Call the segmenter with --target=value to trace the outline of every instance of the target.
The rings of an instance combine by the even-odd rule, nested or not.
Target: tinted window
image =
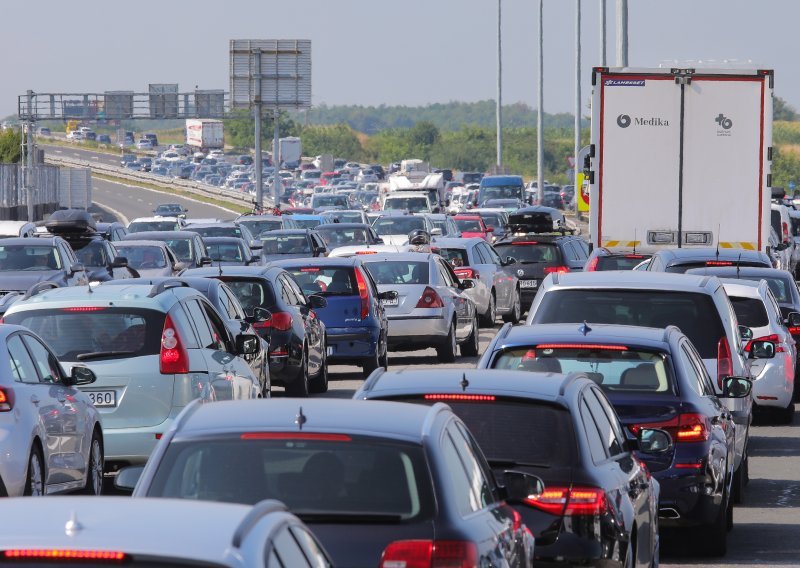
[[[224,281],[236,296],[246,313],[251,314],[254,307],[263,307],[268,308],[275,305],[275,297],[273,293],[271,285],[258,280],[244,279],[239,280],[231,277],[221,277],[220,280]]]
[[[585,399],[580,402],[580,412],[581,418],[587,438],[586,437],[592,459],[596,464],[607,459],[606,446],[599,432],[596,424]]]
[[[238,227],[219,226],[211,227],[200,227],[196,228],[190,226],[185,229],[186,230],[198,233],[202,237],[232,237],[243,238],[241,229]]]
[[[253,235],[260,235],[264,231],[278,230],[282,228],[282,221],[279,219],[268,219],[264,220],[250,220],[240,221],[238,222],[248,228]]]
[[[187,262],[192,262],[195,257],[194,244],[192,239],[166,239],[165,242],[179,260]]]
[[[110,263],[110,259],[108,259],[104,243],[97,241],[93,241],[75,252],[78,261],[88,267],[98,267],[105,266]]]
[[[693,359],[686,343],[683,343],[681,347],[681,352],[680,354],[681,362],[684,368],[684,372],[687,373],[687,379],[688,385],[697,395],[702,396],[704,395],[704,385],[696,363]]]
[[[460,514],[465,516],[479,509],[478,504],[470,484],[470,480],[454,441],[448,433],[444,433],[442,439],[442,457],[446,466],[447,473],[450,484],[450,489]]]
[[[719,314],[711,296],[687,292],[624,290],[585,289],[581,290],[554,290],[546,293],[533,319],[533,323],[575,323],[588,322],[663,328],[669,325],[676,325],[688,336],[704,359],[716,359],[718,342],[725,334]]]
[[[456,225],[461,232],[483,232],[484,230],[482,225],[479,219],[455,219]]]
[[[378,235],[406,235],[413,230],[427,230],[425,222],[422,217],[414,217],[410,216],[385,217],[380,217],[373,223],[373,227]]]
[[[617,436],[617,431],[612,425],[609,415],[605,411],[593,389],[589,389],[584,394],[586,400],[604,444],[605,449],[609,456],[613,457],[624,452],[622,442]]]
[[[729,296],[729,299],[734,309],[739,324],[749,327],[763,327],[769,325],[769,319],[763,301],[759,298],[749,298],[745,297]]]
[[[365,244],[368,242],[366,227],[337,228],[337,224],[333,223],[332,224],[320,225],[316,229],[318,233],[324,240],[327,246],[331,248],[342,246],[351,246]]]
[[[262,254],[266,255],[273,254],[312,254],[309,238],[304,234],[289,234],[291,235],[282,234],[266,233],[259,238],[263,243]]]
[[[597,271],[626,270],[631,270],[636,266],[648,258],[646,255],[627,255],[625,256],[599,256],[596,268]]]
[[[395,261],[373,262],[364,263],[364,265],[378,284],[427,284],[430,282],[429,277],[429,264],[427,260],[422,261]]]
[[[349,267],[330,267],[326,266],[320,267],[307,266],[305,267],[285,267],[305,294],[320,294],[324,296],[339,295],[358,295],[358,289],[353,268]]]
[[[513,244],[499,244],[495,245],[495,250],[499,253],[501,257],[511,256],[524,264],[531,263],[560,264],[562,261],[562,255],[557,245],[548,243],[527,244],[529,243]]]
[[[466,249],[458,248],[439,248],[433,247],[432,252],[438,253],[441,257],[447,261],[455,268],[470,265]]]
[[[19,382],[28,383],[39,383],[39,378],[35,366],[28,352],[23,343],[19,334],[15,334],[7,339],[7,347],[10,358],[10,364],[14,380]]]
[[[237,243],[209,243],[207,246],[209,257],[215,262],[244,262],[243,252]]]
[[[479,246],[485,258],[492,264],[501,265],[502,261],[500,257],[490,245],[481,243]]]
[[[218,339],[214,337],[214,333],[209,325],[204,308],[199,304],[198,300],[188,300],[185,305],[187,308],[191,319],[197,332],[201,347],[210,348],[216,348]]]
[[[782,235],[781,229],[782,231],[781,224],[781,215],[779,210],[771,210],[771,223],[772,227],[778,235]]]
[[[496,501],[493,492],[493,488],[486,476],[483,468],[473,449],[471,444],[461,430],[456,427],[454,422],[448,429],[449,434],[460,456],[469,480],[469,484],[473,495],[471,501],[476,504],[476,509],[482,509]]]
[[[415,212],[428,210],[428,205],[427,198],[423,196],[419,197],[404,197],[400,198],[392,197],[387,198],[384,204],[383,210],[395,210]]]
[[[176,220],[168,220],[166,221],[136,222],[131,223],[128,227],[128,233],[134,233],[148,231],[176,231],[180,228]]]
[[[27,346],[35,364],[38,369],[41,382],[50,383],[55,383],[60,381],[62,377],[60,367],[58,362],[42,343],[30,335],[23,335],[24,342]]]
[[[58,270],[62,268],[61,260],[54,247],[48,246],[4,245],[0,247],[0,271],[39,271]]]
[[[128,259],[129,266],[135,269],[150,269],[165,268],[168,263],[162,248],[155,246],[143,246],[127,245],[120,243],[116,245],[119,255]]]

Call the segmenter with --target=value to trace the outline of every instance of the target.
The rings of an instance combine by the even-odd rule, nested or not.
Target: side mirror
[[[671,449],[672,445],[672,440],[670,436],[665,430],[644,428],[639,431],[638,442],[638,449],[643,452],[652,453],[658,453],[665,452]]]
[[[504,264],[505,266],[517,264],[517,259],[511,256],[507,256]]]
[[[397,300],[399,296],[398,292],[396,291],[383,291],[385,292],[380,292],[378,295],[378,299],[381,300]]]
[[[111,266],[113,268],[127,268],[128,266],[128,259],[125,257],[123,257],[118,256],[113,259]]]
[[[740,325],[738,326],[739,334],[741,339],[747,341],[751,340],[753,337],[753,333],[752,329],[746,326]]]
[[[76,263],[71,265],[70,270],[70,274],[76,274],[74,273],[85,271],[85,266],[81,263]]]
[[[90,369],[84,365],[76,364],[72,368],[69,377],[68,386],[84,385],[94,383],[96,380],[96,374]]]
[[[249,242],[248,246],[252,249],[259,249],[263,248],[263,243],[261,240],[255,239]]]
[[[316,309],[323,308],[327,307],[327,299],[323,297],[316,294],[313,294],[308,296],[309,303],[310,307]]]
[[[176,272],[181,272],[187,269],[187,265],[185,262],[179,261],[180,262],[176,262],[173,266],[173,270],[178,271]]]
[[[200,257],[200,265],[203,266],[210,266],[213,264],[213,260],[210,257],[206,256],[202,256],[204,257]]]
[[[114,479],[114,487],[119,490],[127,493],[131,493],[142,474],[144,467],[143,465],[137,465],[135,466],[129,466],[122,468]]]
[[[314,249],[314,254],[319,255],[323,255],[327,252],[327,248],[325,247],[318,247]]]
[[[752,380],[748,378],[744,377],[728,376],[723,381],[723,398],[745,398],[751,393],[752,387]]]
[[[522,503],[527,499],[541,495],[544,490],[544,483],[540,478],[534,475],[522,472],[507,470],[503,472],[505,500],[510,504]]]
[[[749,344],[749,359],[770,359],[775,357],[775,344],[770,341],[751,341]]]
[[[796,312],[790,312],[786,318],[785,323],[790,327],[796,327],[800,326],[800,313]]]
[[[486,232],[489,233],[494,232],[494,227],[486,227]]]
[[[252,315],[246,317],[244,320],[252,324],[263,322],[267,322],[271,320],[272,316],[271,312],[265,308],[259,307],[255,307],[252,311]]]
[[[431,230],[431,235],[434,236],[442,236],[443,233],[441,228],[436,227]]]
[[[472,279],[462,279],[464,280],[460,280],[459,287],[462,290],[467,290],[475,288],[475,281]]]
[[[385,244],[383,239],[379,237],[375,240],[375,244],[377,244],[381,245]]]
[[[236,337],[236,355],[253,355],[259,352],[260,346],[260,341],[257,335],[250,334],[241,334]]]

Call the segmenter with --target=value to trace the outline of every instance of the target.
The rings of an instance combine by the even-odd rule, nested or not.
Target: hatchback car
[[[258,236],[265,231],[281,229],[298,228],[297,224],[292,219],[293,215],[242,215],[235,220],[236,223],[246,226],[254,236]]]
[[[658,566],[659,552],[658,521],[659,485],[634,455],[632,450],[652,448],[655,437],[661,437],[662,451],[670,450],[668,435],[649,430],[636,439],[627,439],[616,415],[603,392],[583,374],[528,373],[507,371],[473,370],[376,372],[353,397],[359,399],[410,402],[421,404],[447,403],[472,432],[498,478],[507,467],[539,476],[545,484],[544,492],[514,505],[523,522],[536,536],[536,561],[546,566]]]
[[[704,267],[727,267],[731,266],[773,268],[772,262],[765,252],[740,249],[729,249],[725,248],[717,249],[709,247],[693,248],[667,249],[660,250],[653,254],[647,267],[647,271],[660,272],[685,273],[688,269]]]
[[[98,380],[91,385],[81,386],[102,416],[106,464],[114,468],[122,464],[144,462],[158,439],[186,404],[196,398],[208,401],[257,397],[259,393],[258,380],[240,355],[256,353],[259,338],[244,334],[232,339],[221,318],[201,293],[174,282],[156,286],[142,285],[60,288],[43,292],[13,305],[4,316],[5,322],[24,326],[38,334],[66,366],[83,363],[97,374]]]
[[[219,222],[215,223],[197,223],[187,225],[184,230],[198,233],[204,239],[207,237],[232,237],[239,238],[245,241],[250,247],[255,249],[260,248],[261,244],[246,226],[233,222]]]
[[[67,242],[59,237],[40,237],[35,239],[19,237],[0,240],[0,294],[16,291],[26,291],[39,282],[49,282],[62,287],[88,285],[88,277],[85,267],[80,262]]]
[[[213,264],[218,265],[231,265],[246,266],[260,263],[260,256],[254,256],[251,247],[242,238],[219,236],[221,237],[204,237],[203,240]]]
[[[188,210],[183,205],[175,203],[166,203],[164,204],[160,204],[152,211],[156,216],[171,217],[179,217],[181,216],[185,217]]]
[[[305,229],[288,229],[284,230],[274,230],[263,233],[258,237],[262,244],[261,253],[261,263],[267,263],[273,260],[296,258],[312,258],[326,255],[327,249],[325,241],[315,230]]]
[[[211,261],[201,236],[194,232],[186,230],[174,231],[146,231],[131,233],[125,236],[122,242],[138,241],[142,240],[153,241],[162,241],[172,250],[176,258],[191,268],[195,268],[210,265]]]
[[[130,222],[127,228],[129,234],[147,231],[179,231],[182,226],[182,221],[177,217],[144,217],[137,218]]]
[[[329,252],[339,247],[344,247],[378,245],[382,245],[383,241],[375,232],[369,224],[361,223],[348,223],[338,222],[319,225],[314,230],[324,241]]]
[[[645,254],[632,250],[609,249],[605,247],[596,247],[589,256],[583,269],[588,272],[615,270],[632,270],[641,263],[651,258],[651,254]]]
[[[410,215],[401,213],[391,214],[383,213],[373,221],[372,226],[376,233],[383,240],[386,245],[404,245],[408,244],[408,236],[412,231],[419,230],[425,231],[429,234],[433,234],[434,227],[430,219],[424,215]]]
[[[51,350],[39,337],[22,327],[14,325],[0,325],[0,341],[5,347],[0,362],[0,449],[4,457],[0,462],[0,496],[42,495],[77,490],[96,495],[102,492],[104,456],[104,441],[100,415],[86,395],[75,387],[89,385],[96,380],[94,373],[82,365],[76,365],[67,374]]]
[[[222,501],[251,504],[266,498],[278,499],[311,528],[338,566],[364,567],[421,566],[528,566],[533,550],[533,537],[506,501],[521,501],[521,496],[541,492],[541,480],[519,472],[507,473],[507,489],[497,485],[479,448],[461,420],[442,404],[428,406],[346,400],[307,400],[301,405],[290,399],[272,399],[261,404],[227,403],[216,405],[193,405],[164,437],[136,484],[133,497],[166,497]]]
[[[177,276],[187,268],[187,264],[177,259],[171,249],[163,241],[134,240],[136,241],[127,241],[115,242],[115,248],[120,256],[126,259],[129,267],[134,269],[142,277]]]

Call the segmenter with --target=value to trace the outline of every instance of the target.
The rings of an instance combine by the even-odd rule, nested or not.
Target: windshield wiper
[[[293,510],[292,512],[302,520],[306,522],[323,522],[344,523],[399,523],[402,519],[402,515],[397,514],[385,513],[337,512],[333,511],[327,512],[304,511]]]
[[[109,357],[129,355],[136,353],[135,351],[99,351],[97,352],[92,352],[84,353],[77,355],[77,359],[81,361],[100,358]]]
[[[519,260],[518,262],[521,264],[535,264],[544,262],[546,261],[536,260]]]
[[[506,467],[521,466],[543,468],[549,468],[550,464],[545,464],[521,461],[510,458],[486,458],[491,467]]]

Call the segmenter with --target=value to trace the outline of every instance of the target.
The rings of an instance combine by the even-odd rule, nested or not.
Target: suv
[[[155,286],[141,284],[53,289],[15,303],[5,314],[3,321],[24,326],[38,334],[68,368],[76,362],[85,363],[98,377],[95,383],[81,388],[100,411],[103,421],[106,464],[112,467],[123,464],[145,462],[156,442],[187,403],[197,398],[210,402],[221,399],[255,398],[259,393],[259,382],[242,356],[256,353],[259,348],[258,337],[245,334],[232,338],[222,319],[203,295],[179,282],[167,281]]]
[[[773,268],[772,261],[766,253],[754,250],[702,247],[700,248],[685,248],[663,249],[654,253],[647,267],[647,271],[658,272],[684,273],[689,269],[705,267],[730,266]]]
[[[386,197],[383,204],[383,211],[407,211],[411,213],[432,213],[433,209],[428,199],[427,195],[423,192],[391,192]]]
[[[0,239],[0,295],[16,291],[24,292],[36,284],[47,282],[52,283],[54,287],[79,286],[88,285],[88,278],[84,265],[80,263],[73,250],[62,237],[47,237],[31,238],[19,237],[19,238]]]

